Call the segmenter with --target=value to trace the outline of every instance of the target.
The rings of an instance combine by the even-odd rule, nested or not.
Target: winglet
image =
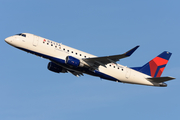
[[[131,56],[131,55],[139,46],[140,45],[137,46],[125,53],[126,56]]]

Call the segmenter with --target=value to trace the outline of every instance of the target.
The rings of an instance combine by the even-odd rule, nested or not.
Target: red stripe
[[[156,77],[160,77],[165,67],[161,68],[160,69],[158,72],[158,73]]]
[[[155,60],[152,60],[149,62],[151,74],[151,77],[154,77],[155,73],[157,69],[157,66],[155,62],[153,61]]]
[[[154,60],[158,67],[159,66],[169,63],[168,62],[168,60],[158,57],[157,57],[153,59],[153,62]]]
[[[154,76],[158,67],[159,66],[166,64],[167,64],[168,60],[158,57],[155,57],[154,59],[149,62],[150,69],[151,73],[151,77],[155,77]],[[157,76],[158,77],[159,75],[159,78],[162,73],[164,69],[165,68],[161,68],[158,73]]]

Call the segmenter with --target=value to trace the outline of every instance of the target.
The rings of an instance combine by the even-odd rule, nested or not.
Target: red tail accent
[[[163,71],[165,68],[164,66],[162,69],[161,67],[156,77],[160,77],[163,72]]]
[[[163,52],[159,55],[153,59],[152,60],[141,67],[138,67],[132,68],[138,71],[143,73],[152,77],[160,77],[165,67],[168,62],[169,58],[171,57],[172,53],[165,51]]]
[[[166,65],[168,62],[168,60],[158,57],[155,57],[154,59],[149,62],[151,74],[152,77],[158,77],[159,76],[160,77],[164,69],[164,66],[162,70],[162,68],[159,68],[159,70],[160,71],[157,71],[158,69],[158,67],[163,66],[161,65]],[[159,73],[157,73],[157,76],[155,76],[156,72],[157,72]]]

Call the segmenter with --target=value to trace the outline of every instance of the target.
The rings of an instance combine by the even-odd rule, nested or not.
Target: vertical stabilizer
[[[165,51],[159,55],[147,63],[143,66],[141,67],[131,68],[136,70],[138,71],[148,75],[152,77],[160,77],[164,69],[168,62],[170,57],[172,54],[172,53]]]

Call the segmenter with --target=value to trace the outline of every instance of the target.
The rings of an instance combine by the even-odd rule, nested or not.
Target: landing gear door
[[[37,46],[39,41],[39,37],[38,36],[34,36],[33,42],[33,46],[37,47],[35,46]]]

